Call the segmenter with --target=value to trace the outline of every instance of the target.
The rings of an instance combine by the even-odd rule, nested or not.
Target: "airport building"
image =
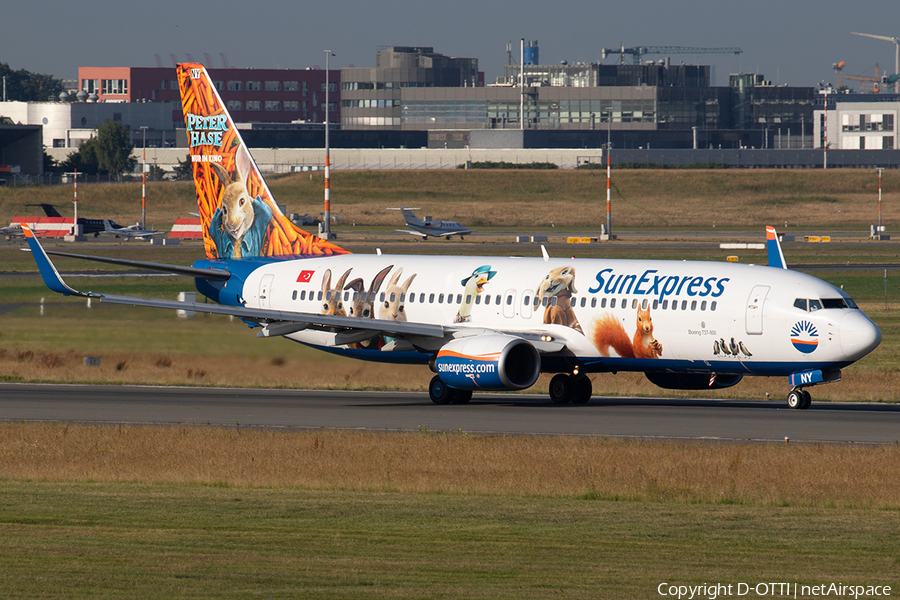
[[[375,68],[341,68],[340,77],[341,96],[340,105],[340,124],[343,129],[353,129],[398,130],[402,128],[402,108],[403,94],[409,90],[473,88],[483,86],[483,74],[478,72],[478,59],[448,57],[434,52],[433,47],[406,47],[395,46],[378,49]]]
[[[207,68],[222,99],[236,121],[259,122],[291,122],[295,121],[324,122],[326,73],[321,69],[269,69]],[[180,112],[180,94],[173,68],[113,67],[79,67],[79,90],[101,103],[116,103],[173,102]],[[332,123],[339,119],[340,94],[339,90],[340,70],[329,70],[329,118]]]
[[[900,94],[818,94],[814,118],[817,125],[815,133],[815,144],[817,148],[823,147],[823,140],[827,140],[829,149],[852,150],[892,150],[899,147],[897,143],[897,126],[900,115]],[[825,105],[826,97],[828,105],[826,112]]]

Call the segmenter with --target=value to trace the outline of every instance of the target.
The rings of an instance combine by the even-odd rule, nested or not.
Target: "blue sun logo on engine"
[[[791,342],[796,349],[805,354],[809,354],[815,351],[818,345],[818,332],[816,327],[808,321],[804,320],[795,324],[791,330]]]

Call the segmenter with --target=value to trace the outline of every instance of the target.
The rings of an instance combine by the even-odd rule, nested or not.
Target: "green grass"
[[[900,512],[622,502],[564,498],[491,497],[217,486],[27,482],[5,481],[0,489],[0,517],[5,541],[0,547],[0,595],[12,598],[240,598],[618,598],[653,598],[660,583],[698,585],[705,583],[782,582],[898,585]]]

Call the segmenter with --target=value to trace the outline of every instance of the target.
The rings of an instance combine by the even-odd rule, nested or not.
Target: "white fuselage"
[[[246,306],[320,313],[328,290],[321,287],[327,270],[331,270],[330,280],[361,278],[366,287],[383,268],[392,265],[391,274],[403,268],[403,279],[416,274],[406,293],[388,286],[377,291],[376,310],[387,303],[401,304],[403,320],[504,332],[547,333],[566,341],[566,351],[590,370],[695,370],[767,375],[786,374],[812,368],[839,368],[861,358],[879,344],[880,332],[867,316],[854,306],[848,296],[834,286],[806,274],[763,266],[700,262],[474,257],[351,255],[278,262],[262,266],[248,276],[242,293]],[[475,270],[486,266],[496,273],[476,298],[468,298],[463,283]],[[292,340],[334,350],[334,334],[307,329],[287,336]],[[550,287],[558,295],[534,301],[543,281],[562,271],[571,276],[568,291]],[[828,300],[829,307],[811,311],[794,306],[798,299]],[[453,324],[461,307],[471,303],[470,322]],[[342,300],[349,303],[355,291],[346,289]],[[618,346],[605,344],[610,338],[618,338]],[[662,352],[652,352],[654,340]],[[636,322],[640,312],[644,324]],[[369,351],[389,353],[388,349]]]

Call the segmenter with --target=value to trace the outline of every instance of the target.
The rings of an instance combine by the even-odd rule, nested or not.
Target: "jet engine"
[[[456,339],[443,346],[435,358],[434,367],[438,376],[444,383],[453,388],[469,390],[516,390],[531,387],[539,376],[541,363],[539,353],[533,345],[524,339],[502,334],[489,334]]]
[[[659,387],[666,389],[695,390],[709,390],[727,388],[735,385],[741,381],[743,376],[739,374],[726,374],[716,375],[714,380],[710,384],[711,374],[697,373],[669,373],[647,372],[646,376],[649,381]]]

